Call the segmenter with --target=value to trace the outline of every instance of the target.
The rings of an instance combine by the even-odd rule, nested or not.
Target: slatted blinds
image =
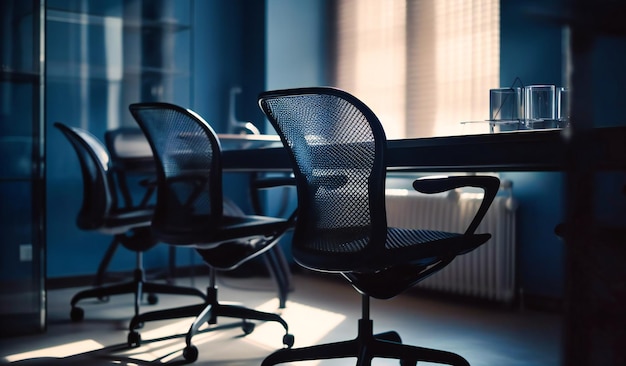
[[[499,0],[337,0],[336,64],[334,85],[353,93],[371,107],[381,120],[389,138],[440,136],[487,132],[487,124],[460,125],[462,121],[481,121],[488,118],[489,89],[499,87]]]

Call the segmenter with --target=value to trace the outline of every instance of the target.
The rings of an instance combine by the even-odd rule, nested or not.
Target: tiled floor
[[[523,366],[530,365],[555,366],[560,364],[561,317],[556,314],[516,309],[465,304],[455,301],[419,297],[414,293],[406,293],[388,301],[372,300],[372,316],[375,331],[380,332],[392,329],[399,331],[405,343],[447,350],[462,354],[473,366],[490,365]],[[49,291],[48,328],[46,334],[0,339],[0,363],[10,363],[16,365],[124,365],[183,364],[184,333],[191,322],[191,318],[147,323],[141,331],[143,342],[139,348],[130,349],[126,346],[127,328],[132,308],[132,295],[113,296],[106,304],[95,300],[85,300],[81,304],[85,311],[85,319],[79,323],[72,323],[69,318],[69,300],[78,288]],[[295,347],[322,342],[352,339],[356,334],[357,319],[360,315],[360,295],[345,282],[313,274],[296,274],[294,278],[294,289],[282,314],[295,338]],[[199,348],[199,358],[195,365],[259,365],[264,357],[282,346],[283,328],[276,323],[257,323],[255,331],[251,335],[244,336],[239,324],[227,319],[221,319],[217,328],[194,337],[193,343]],[[264,310],[279,311],[272,280],[265,278],[242,278],[220,277],[219,299],[233,301]],[[162,308],[197,302],[180,296],[161,295],[156,306],[145,305],[143,309]],[[354,364],[354,358],[305,363],[309,365],[339,365]],[[375,360],[374,365],[398,365],[397,360]],[[194,278],[193,285],[206,286],[206,278]],[[181,279],[179,283],[191,285],[191,279]]]

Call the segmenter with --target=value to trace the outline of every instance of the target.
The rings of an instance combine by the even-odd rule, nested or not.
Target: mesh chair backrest
[[[363,103],[349,94],[333,88],[306,88],[262,93],[260,97],[260,105],[288,149],[293,160],[298,190],[298,218],[294,235],[294,256],[298,250],[339,255],[356,255],[373,250],[372,246],[384,244],[386,233],[386,219],[384,203],[384,184],[385,178],[384,153],[386,141],[383,129],[373,112]]]
[[[198,242],[198,237],[206,240],[207,236],[220,221],[222,214],[222,194],[220,146],[217,136],[208,123],[192,111],[168,103],[138,103],[130,105],[130,111],[148,139],[156,161],[157,177],[157,201],[152,224],[155,235],[162,241],[173,244],[193,244]]]
[[[93,230],[102,227],[109,212],[116,207],[116,194],[109,167],[110,158],[107,150],[100,140],[90,133],[82,129],[70,127],[57,122],[53,125],[59,129],[70,142],[76,153],[80,163],[83,182],[83,201],[77,219],[77,227],[86,230]]]

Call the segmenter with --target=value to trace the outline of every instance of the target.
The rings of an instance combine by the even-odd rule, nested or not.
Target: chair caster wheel
[[[283,336],[283,344],[290,348],[294,345],[295,338],[294,335],[288,333]]]
[[[251,322],[244,321],[242,325],[242,329],[245,335],[251,334],[254,330],[255,328],[255,324]]]
[[[132,331],[128,334],[127,343],[130,348],[136,348],[140,346],[141,342],[141,337],[139,333],[135,331]]]
[[[158,303],[158,296],[154,294],[150,293],[147,297],[147,301],[149,305],[154,305]]]
[[[78,307],[74,307],[71,309],[70,316],[70,317],[73,322],[79,322],[83,320],[84,318],[84,311],[82,308]]]
[[[191,363],[196,361],[198,357],[198,348],[192,345],[188,345],[190,346],[185,347],[183,351],[183,356],[185,360]]]

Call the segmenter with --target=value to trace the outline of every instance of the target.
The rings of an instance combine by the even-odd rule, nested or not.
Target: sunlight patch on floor
[[[174,358],[181,354],[184,346],[184,341],[182,344],[180,339],[169,339],[167,340],[152,342],[144,344],[140,347],[120,353],[119,356],[123,356],[135,360],[139,360],[149,362],[154,362],[152,361],[163,359],[164,357],[171,358],[170,356],[175,355]]]
[[[294,347],[313,344],[319,341],[330,332],[346,318],[344,315],[289,301],[285,309],[276,309],[276,299],[271,299],[255,309],[259,311],[280,313],[289,326],[289,332],[295,336],[295,343]],[[152,330],[143,332],[141,336],[145,341],[140,347],[122,352],[118,355],[129,359],[150,362],[156,361],[167,362],[181,355],[185,346],[184,337],[165,339],[175,334],[186,334],[191,323],[190,318]],[[242,341],[248,342],[253,346],[270,351],[277,350],[283,347],[282,340],[285,333],[283,327],[275,322],[256,322],[256,327],[252,333],[242,338]],[[230,333],[220,330],[214,332],[200,333],[193,336],[193,344],[202,350],[201,345],[209,342]],[[316,362],[302,364],[304,365],[314,365]]]
[[[69,343],[57,346],[49,347],[17,354],[5,356],[5,360],[9,362],[16,362],[28,359],[39,358],[45,358],[49,357],[54,358],[63,358],[78,354],[85,353],[101,349],[105,346],[93,340],[90,339],[81,341]]]
[[[275,300],[270,300],[255,309],[267,312],[278,312],[288,324],[289,328],[289,332],[295,336],[295,342],[294,347],[300,347],[315,344],[347,318],[345,315],[305,305],[290,301],[287,302],[285,309],[276,309],[276,304]],[[268,322],[257,325],[253,333],[245,337],[245,340],[266,348],[272,350],[276,350],[283,347],[282,340],[284,333],[282,326],[275,322]]]
[[[145,340],[158,339],[166,337],[170,337],[174,335],[187,333],[193,321],[193,319],[189,317],[179,321],[159,327],[158,328],[142,332],[141,333],[141,337]]]
[[[152,329],[145,329],[141,333],[142,343],[140,347],[113,351],[115,355],[111,361],[115,364],[117,355],[117,362],[124,364],[142,364],[146,362],[155,362],[166,363],[182,356],[182,351],[185,346],[185,335],[194,319],[186,318]],[[344,315],[294,302],[289,300],[285,309],[276,309],[276,299],[271,299],[255,309],[261,311],[279,313],[289,325],[289,333],[295,335],[295,342],[294,347],[300,347],[317,343],[346,319]],[[193,338],[193,344],[203,351],[202,345],[222,338],[241,337],[241,341],[248,342],[251,346],[258,347],[262,355],[266,351],[271,352],[284,347],[282,341],[285,333],[283,327],[275,322],[262,322],[254,321],[256,326],[253,332],[246,336],[240,335],[241,331],[238,320],[233,320],[234,330],[220,329],[213,331],[197,333]],[[75,356],[103,349],[103,345],[91,339],[80,341],[7,356],[3,359],[9,362],[16,362],[28,359],[43,358],[63,358]],[[316,365],[316,361],[301,363],[305,365]],[[229,326],[227,321],[224,325]],[[206,324],[202,329],[207,328]]]

